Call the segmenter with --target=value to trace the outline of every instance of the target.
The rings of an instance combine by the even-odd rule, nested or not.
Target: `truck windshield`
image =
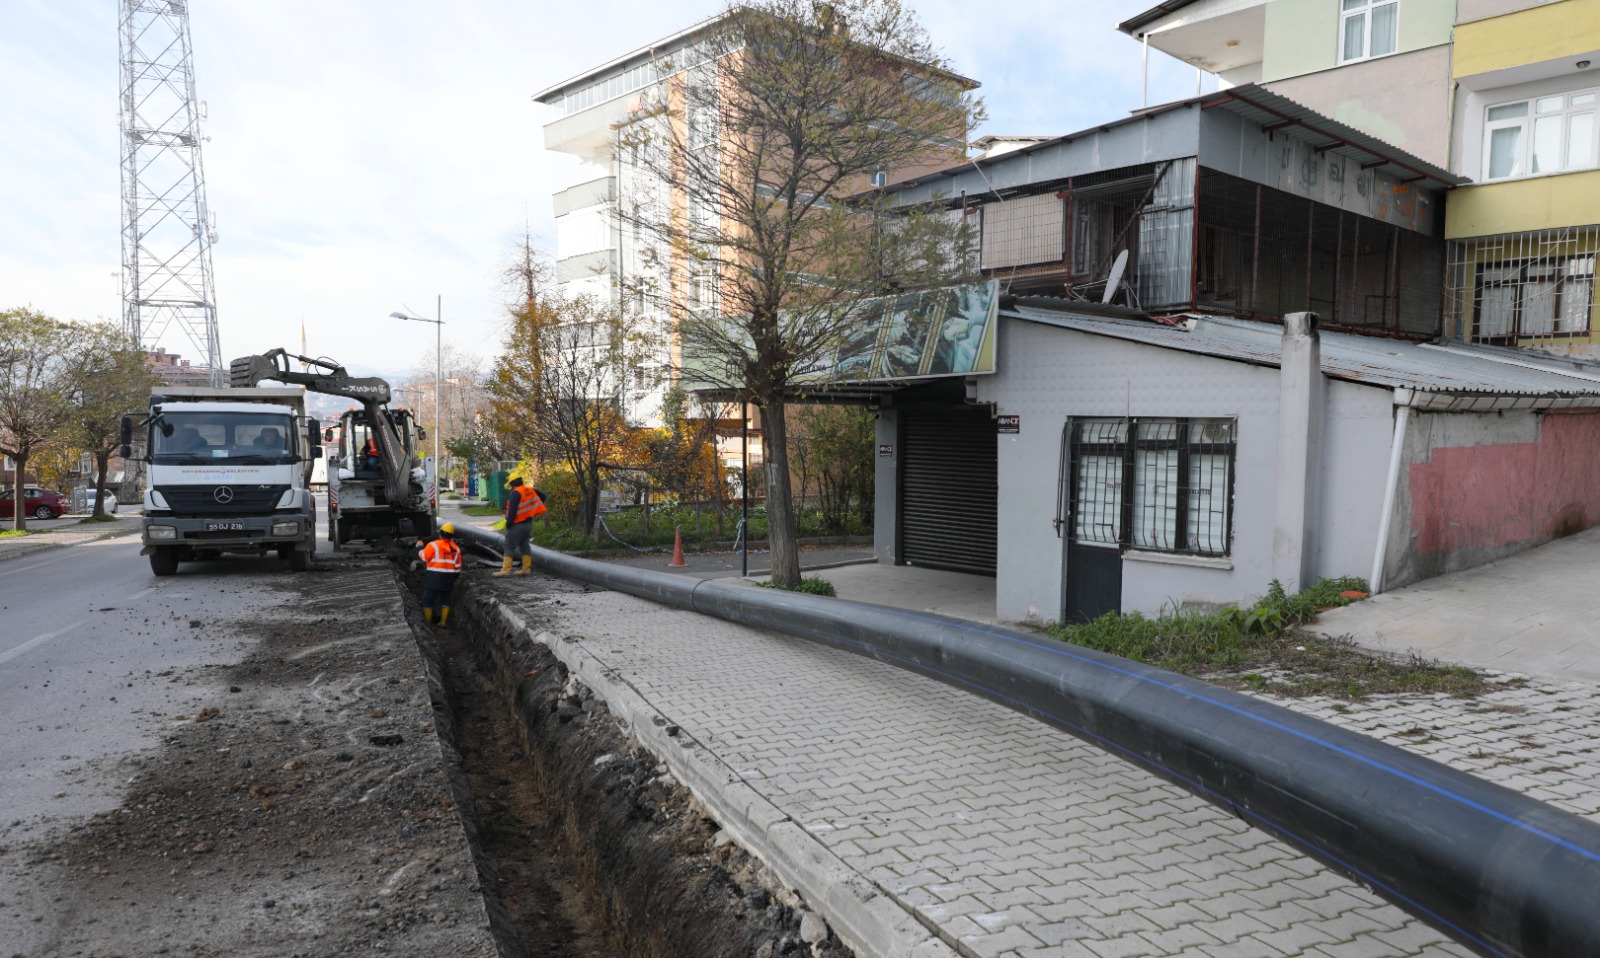
[[[234,464],[280,464],[298,461],[292,417],[280,414],[232,412],[187,412],[169,411],[164,413],[163,421],[151,428],[152,462],[178,464],[223,461]]]

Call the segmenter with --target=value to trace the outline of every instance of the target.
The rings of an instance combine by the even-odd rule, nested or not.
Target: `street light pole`
[[[398,311],[391,313],[389,317],[403,320],[433,323],[436,328],[435,420],[434,425],[434,486],[431,504],[435,527],[437,529],[440,474],[442,462],[440,455],[440,445],[443,419],[441,409],[442,353],[442,294],[437,294],[436,303],[436,319],[412,316]]]

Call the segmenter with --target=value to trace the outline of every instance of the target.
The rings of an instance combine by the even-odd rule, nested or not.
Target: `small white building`
[[[1292,314],[1282,326],[1218,316],[1150,317],[1127,310],[1098,308],[1067,300],[1027,298],[1001,302],[996,372],[969,380],[966,402],[937,411],[904,404],[904,392],[880,401],[877,541],[881,560],[968,568],[962,543],[993,555],[998,615],[1005,620],[1085,620],[1103,613],[1249,602],[1278,579],[1290,590],[1325,577],[1356,575],[1381,589],[1488,562],[1600,521],[1600,367],[1495,347],[1415,342],[1317,330],[1312,314]],[[934,417],[984,425],[994,441],[991,466],[981,444],[968,441],[963,462],[944,459],[956,471],[993,469],[992,531],[944,539],[956,561],[946,562],[918,540],[917,518],[929,512],[927,483],[907,480],[905,469],[928,471],[922,433],[905,425]],[[943,497],[935,505],[951,517],[946,530],[971,519],[962,500]]]

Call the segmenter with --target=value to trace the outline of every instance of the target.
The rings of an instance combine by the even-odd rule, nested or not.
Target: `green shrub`
[[[1353,576],[1325,580],[1291,597],[1278,580],[1272,580],[1264,597],[1247,609],[1232,607],[1213,612],[1165,612],[1153,619],[1138,613],[1108,613],[1091,622],[1078,625],[1051,624],[1046,631],[1052,637],[1135,660],[1181,670],[1197,668],[1227,668],[1235,666],[1260,642],[1275,639],[1292,627],[1311,621],[1324,608],[1347,605],[1351,600],[1340,596],[1341,591],[1366,591],[1366,582]]]
[[[758,584],[762,587],[832,597],[837,597],[836,588],[827,580],[819,576],[809,576],[803,578],[794,588],[788,589],[782,585],[770,579]]]

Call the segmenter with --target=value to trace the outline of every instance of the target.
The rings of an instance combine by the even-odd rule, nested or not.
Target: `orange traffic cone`
[[[669,567],[678,568],[686,568],[687,564],[684,558],[682,546],[682,541],[681,526],[676,528],[674,551],[672,560],[669,563]]]

